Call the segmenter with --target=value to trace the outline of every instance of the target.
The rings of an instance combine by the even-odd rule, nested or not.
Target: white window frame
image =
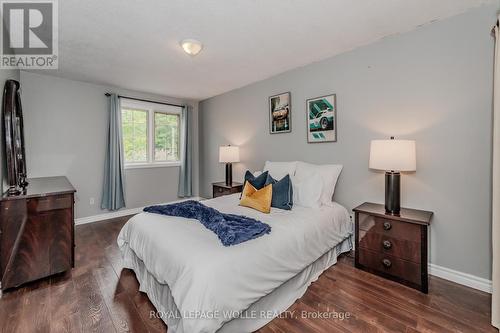
[[[154,160],[154,139],[155,131],[154,116],[155,112],[176,115],[181,115],[181,107],[155,103],[153,102],[138,101],[130,99],[121,98],[121,109],[125,108],[136,109],[146,111],[148,112],[148,123],[147,130],[148,142],[147,140],[148,150],[147,162],[125,162],[124,169],[158,168],[159,167],[179,167],[181,164],[181,160],[177,161],[160,161],[158,162]],[[179,121],[179,148],[183,146],[182,139],[180,131],[182,126],[180,118]],[[179,158],[181,159],[182,152],[179,150]]]

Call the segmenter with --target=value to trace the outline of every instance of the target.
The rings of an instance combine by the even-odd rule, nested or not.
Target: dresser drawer
[[[71,208],[73,203],[73,196],[69,194],[64,195],[59,195],[28,199],[28,208],[30,212],[41,212],[54,210]]]
[[[408,261],[386,254],[369,250],[363,248],[359,248],[359,264],[382,273],[420,285],[421,283],[421,268],[420,264],[415,263]]]
[[[411,241],[392,237],[387,235],[370,230],[368,231],[359,229],[359,247],[365,249],[390,255],[417,263],[421,263],[421,246],[420,242]]]
[[[397,239],[407,240],[415,242],[420,242],[421,238],[421,231],[419,226],[415,224],[408,223],[400,221],[395,221],[361,213],[359,215],[359,229],[372,233],[377,233]]]

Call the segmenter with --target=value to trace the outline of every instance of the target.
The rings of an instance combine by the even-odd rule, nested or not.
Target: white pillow
[[[295,175],[298,181],[310,177],[315,174],[319,175],[323,184],[321,198],[320,200],[321,204],[332,206],[332,199],[337,181],[343,167],[342,165],[331,164],[319,165],[311,164],[299,161],[298,160]]]
[[[268,171],[271,176],[272,177],[276,180],[280,180],[287,175],[294,176],[295,174],[296,166],[297,162],[296,161],[290,162],[276,162],[266,161],[263,171]]]
[[[293,192],[293,203],[300,206],[314,208],[319,208],[321,205],[321,200],[320,202],[323,187],[323,183],[319,174],[315,173],[308,177],[300,180],[295,177],[291,177]]]

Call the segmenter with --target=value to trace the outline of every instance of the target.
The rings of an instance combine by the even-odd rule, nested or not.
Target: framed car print
[[[269,97],[269,116],[270,132],[271,134],[291,132],[291,99],[290,92],[280,94]]]
[[[337,141],[337,119],[336,98],[336,94],[313,98],[306,101],[307,127],[307,137],[308,143],[312,143],[333,142]]]

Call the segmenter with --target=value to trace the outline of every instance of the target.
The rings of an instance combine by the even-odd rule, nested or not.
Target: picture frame
[[[306,122],[307,142],[310,143],[337,142],[337,117],[336,94],[328,95],[312,98],[306,100]]]
[[[269,108],[268,112],[269,116],[269,128],[270,134],[290,133],[292,128],[291,121],[291,92],[286,92],[275,95],[269,97]]]

